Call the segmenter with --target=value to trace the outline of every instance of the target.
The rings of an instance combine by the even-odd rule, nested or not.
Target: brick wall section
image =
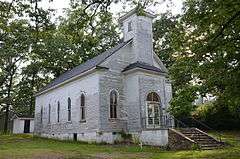
[[[196,143],[194,142],[190,140],[189,140],[181,135],[181,134],[176,132],[175,130],[169,129],[168,132],[168,145],[170,149],[175,150],[187,150],[192,149],[192,146]]]

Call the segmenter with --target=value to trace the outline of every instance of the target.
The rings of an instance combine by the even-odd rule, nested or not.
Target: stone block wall
[[[168,145],[170,149],[175,150],[187,150],[192,149],[192,148],[195,143],[194,141],[190,140],[180,133],[176,131],[173,129],[169,129],[168,134]]]

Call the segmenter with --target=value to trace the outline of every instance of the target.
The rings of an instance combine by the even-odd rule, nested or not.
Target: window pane
[[[51,120],[51,118],[50,120],[51,114],[51,105],[49,103],[49,109],[48,116],[49,114],[48,119],[49,124]]]
[[[41,106],[40,117],[40,121],[42,124],[43,116],[43,108]]]
[[[147,101],[150,101],[159,102],[159,97],[157,93],[153,92],[152,92],[150,93],[149,93],[147,97]]]
[[[117,93],[114,89],[112,92],[111,90],[110,97],[110,118],[117,118],[117,106],[118,102],[117,99],[118,101]]]
[[[57,122],[59,122],[60,114],[60,102],[58,101],[57,114]]]
[[[85,97],[83,93],[81,96],[81,106],[85,106]]]
[[[85,96],[83,93],[81,96],[80,112],[80,116],[81,114],[80,118],[81,120],[85,120]]]
[[[114,105],[114,112],[113,116],[114,114],[114,118],[117,118],[117,107],[118,106]]]
[[[84,120],[85,120],[85,108],[83,107],[81,107],[81,119]]]
[[[68,98],[68,121],[71,121],[71,100],[72,99]]]

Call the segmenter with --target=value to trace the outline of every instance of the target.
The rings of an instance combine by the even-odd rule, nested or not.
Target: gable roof
[[[49,89],[65,81],[74,77],[91,69],[96,67],[106,59],[123,47],[127,45],[132,39],[129,40],[125,42],[123,42],[108,50],[91,59],[80,65],[64,73],[47,85],[36,94],[36,96],[41,93],[48,89]]]
[[[125,72],[131,70],[135,68],[140,68],[148,70],[157,72],[162,73],[167,73],[165,71],[161,70],[161,69],[143,62],[138,61],[136,62],[131,64],[126,67],[122,72]]]

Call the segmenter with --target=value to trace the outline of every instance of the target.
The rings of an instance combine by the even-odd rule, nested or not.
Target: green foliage
[[[202,148],[197,144],[192,144],[191,149],[194,150],[200,150]]]
[[[196,98],[196,93],[198,89],[199,88],[194,86],[188,85],[183,88],[184,89],[180,89],[176,92],[175,96],[171,102],[171,108],[170,106],[169,110],[172,114],[173,115],[177,118],[185,117],[189,117],[191,114],[191,113],[195,108],[192,104],[192,100],[193,102]]]
[[[217,101],[215,102],[211,102],[197,106],[196,110],[194,112],[193,110],[192,116],[198,120],[206,124],[212,128],[220,130],[233,129],[240,129],[239,122],[240,124],[240,119],[239,117],[234,115],[236,113],[232,113],[229,107],[225,105],[222,105],[222,102]]]
[[[174,16],[170,13],[167,12],[167,13],[162,14],[159,16],[160,18],[156,20],[153,24],[153,32],[154,46],[154,50],[161,60],[165,65],[168,68],[173,65],[174,61],[175,60],[173,56],[174,52],[173,43],[174,41],[173,34],[176,30],[177,33],[176,24],[177,26],[177,20],[179,17],[179,15]]]
[[[130,134],[126,133],[123,129],[120,133],[121,137],[125,140],[131,140],[132,138],[132,134]]]
[[[190,104],[196,99],[193,96],[210,94],[217,97],[217,101],[219,105],[229,110],[233,116],[239,116],[239,108],[240,102],[239,98],[240,90],[240,67],[239,62],[240,58],[239,53],[239,46],[240,22],[240,4],[233,0],[225,1],[219,0],[215,1],[201,0],[203,1],[193,0],[187,0],[184,4],[184,11],[183,13],[176,22],[174,26],[170,31],[171,42],[167,42],[172,50],[172,51],[166,59],[174,62],[170,66],[169,70],[173,85],[175,95],[174,96],[171,109],[173,114],[180,114],[184,115],[189,114],[194,110],[194,106]],[[190,89],[191,86],[199,88],[197,89]]]
[[[41,88],[48,83],[54,78],[95,56],[116,44],[119,39],[117,30],[117,26],[113,23],[112,16],[107,7],[111,3],[106,1],[102,2],[96,2],[100,5],[92,5],[90,1],[83,3],[75,1],[71,1],[71,7],[67,11],[67,15],[58,19],[57,26],[52,21],[52,10],[42,8],[40,4],[42,0],[18,0],[9,2],[0,2],[0,78],[0,110],[6,115],[5,118],[9,118],[9,113],[10,109],[16,113],[22,115],[33,115],[35,102],[34,95]]]

